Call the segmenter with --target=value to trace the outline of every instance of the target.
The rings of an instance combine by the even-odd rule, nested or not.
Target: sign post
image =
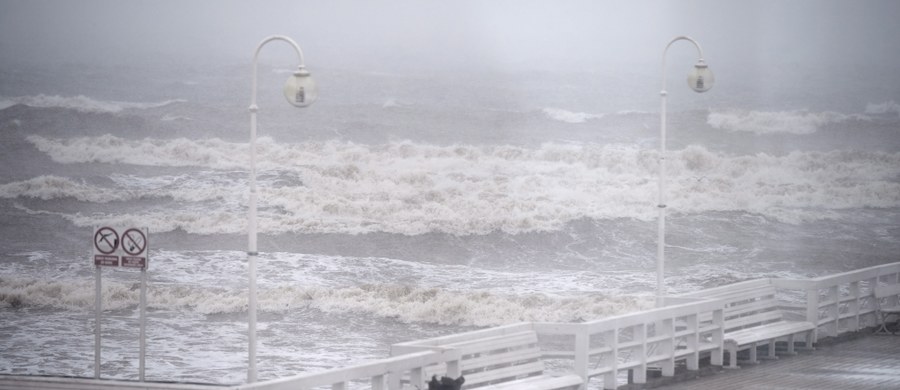
[[[95,328],[95,378],[100,379],[101,322],[102,302],[101,267],[140,268],[141,272],[139,313],[140,320],[140,337],[139,372],[140,382],[145,380],[146,332],[146,295],[148,256],[148,228],[136,228],[120,229],[104,226],[94,228],[93,241],[93,259],[95,267],[95,305],[96,309]]]

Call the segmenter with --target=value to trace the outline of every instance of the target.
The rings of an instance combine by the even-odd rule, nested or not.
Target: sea
[[[306,59],[319,88],[319,100],[304,109],[286,104],[280,88],[296,64],[263,61],[259,69],[258,184],[259,188],[258,379],[267,380],[387,357],[390,344],[524,321],[581,322],[652,308],[656,284],[661,79],[658,64],[612,65],[585,70],[464,68],[449,70],[332,67]],[[95,313],[94,231],[99,226],[148,229],[146,380],[233,384],[246,381],[248,352],[248,226],[251,65],[249,60],[203,64],[170,63],[98,64],[3,64],[0,76],[0,374],[94,377]],[[808,278],[900,261],[900,81],[895,68],[860,69],[850,65],[793,63],[767,67],[707,59],[717,84],[703,95],[689,90],[683,81],[692,64],[669,61],[665,291],[674,294],[757,278]],[[138,379],[140,271],[130,268],[102,266],[101,378]]]

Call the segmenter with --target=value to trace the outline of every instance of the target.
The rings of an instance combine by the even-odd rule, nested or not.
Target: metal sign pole
[[[139,378],[142,383],[145,379],[145,367],[146,345],[146,296],[147,274],[146,266],[141,269],[141,282],[140,305],[140,345],[139,368]]]
[[[100,354],[101,342],[102,292],[101,283],[101,267],[106,266],[133,268],[140,268],[141,275],[140,288],[139,319],[139,377],[142,383],[145,379],[146,335],[146,318],[148,250],[148,228],[130,228],[123,231],[108,226],[94,227],[93,242],[93,259],[95,266],[95,304],[96,308],[95,329],[95,378],[100,379],[101,358]],[[120,236],[119,232],[123,232]]]
[[[101,343],[101,306],[102,302],[101,295],[101,265],[95,265],[95,306],[96,310],[95,317],[95,349],[94,353],[95,357],[95,367],[94,379],[100,379],[100,363],[101,359],[100,355]]]

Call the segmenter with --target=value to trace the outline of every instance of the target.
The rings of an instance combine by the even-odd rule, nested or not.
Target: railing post
[[[460,360],[452,360],[454,361],[449,361],[446,363],[447,367],[447,373],[446,375],[453,378],[460,376],[461,372],[460,364]]]
[[[860,281],[853,281],[850,285],[850,290],[849,292],[853,299],[849,304],[849,310],[853,315],[847,327],[852,331],[857,331],[861,329],[860,312]]]
[[[646,383],[647,363],[647,323],[637,325],[636,330],[636,341],[640,342],[640,346],[639,350],[640,356],[640,365],[634,375],[634,383],[642,384]]]
[[[385,386],[384,375],[376,375],[378,376],[373,376],[371,379],[371,386],[372,390],[385,390]]]
[[[674,375],[675,362],[674,355],[675,357],[674,326],[673,318],[667,318],[661,321],[663,327],[662,334],[667,336],[666,340],[661,342],[663,349],[662,353],[668,356],[666,360],[662,362],[662,375],[670,377]]]
[[[713,322],[716,327],[713,334],[712,340],[715,345],[717,345],[717,348],[711,352],[711,365],[721,366],[723,365],[724,345],[724,308],[717,308],[713,313]]]
[[[618,327],[613,329],[602,333],[604,344],[611,349],[610,350],[605,358],[601,359],[602,364],[606,367],[610,367],[611,371],[604,375],[604,389],[617,389],[618,359]]]
[[[807,321],[813,323],[816,327],[812,333],[812,342],[818,342],[819,314],[819,296],[817,287],[813,287],[806,290],[807,292],[807,311],[806,315]]]
[[[425,380],[424,375],[424,371],[422,367],[417,367],[410,370],[410,385],[417,387],[424,384]]]
[[[868,288],[866,293],[867,303],[864,308],[867,312],[867,318],[865,322],[866,326],[878,326],[878,319],[875,312],[876,305],[874,292],[878,282],[878,277],[868,278],[867,281]]]
[[[828,288],[827,300],[829,301],[829,306],[827,309],[828,314],[832,321],[830,321],[827,328],[828,330],[828,335],[834,337],[838,336],[840,316],[839,307],[840,298],[837,284]]]
[[[387,373],[387,388],[390,390],[402,390],[401,382],[402,372],[391,371]]]
[[[584,383],[583,388],[585,388],[589,380],[588,371],[589,349],[590,345],[589,328],[581,325],[575,335],[575,355],[574,370],[576,374],[582,377]]]
[[[686,324],[691,333],[687,337],[687,347],[692,351],[690,356],[686,360],[687,369],[693,371],[699,369],[699,330],[698,317],[696,313],[687,316]]]

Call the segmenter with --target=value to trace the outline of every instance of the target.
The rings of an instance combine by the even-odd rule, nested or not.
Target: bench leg
[[[760,359],[771,360],[778,360],[778,356],[775,352],[775,346],[776,342],[774,341],[777,339],[771,339],[767,345],[766,344],[766,348],[768,348],[768,353],[767,351],[766,356],[761,357]]]
[[[722,348],[718,348],[711,351],[711,356],[710,361],[711,365],[718,366],[722,366],[723,364],[723,356],[724,352]]]
[[[788,336],[788,340],[787,353],[789,355],[796,355],[795,348],[794,344],[796,340],[796,334],[792,334]]]
[[[633,370],[633,379],[634,383],[641,384],[646,383],[647,374],[647,368],[646,364],[640,366],[635,370]]]
[[[603,388],[604,389],[611,389],[613,390],[617,388],[617,381],[616,374],[614,371],[613,373],[607,374],[603,376],[604,383]]]
[[[750,348],[750,355],[749,362],[754,364],[758,363],[757,348],[757,343],[753,343]]]
[[[675,368],[674,359],[668,359],[668,360],[661,362],[662,372],[662,376],[669,377],[674,376]]]
[[[739,367],[737,364],[737,345],[732,344],[728,343],[730,344],[726,344],[725,348],[729,355],[729,364],[724,368],[734,369],[738,369]]]
[[[880,334],[887,335],[887,334],[894,335],[895,333],[887,329],[888,319],[892,314],[886,314],[882,312],[881,313],[881,319],[879,327],[874,333],[876,334]]]
[[[699,369],[699,352],[695,352],[690,355],[686,357],[686,366],[688,370],[695,371]]]
[[[814,334],[815,330],[811,330],[806,333],[806,338],[805,349],[811,351],[816,349],[813,346],[813,342]]]
[[[778,356],[775,356],[775,339],[771,339],[770,341],[769,339],[769,352],[766,356],[766,359],[770,359],[774,360],[778,359]]]

